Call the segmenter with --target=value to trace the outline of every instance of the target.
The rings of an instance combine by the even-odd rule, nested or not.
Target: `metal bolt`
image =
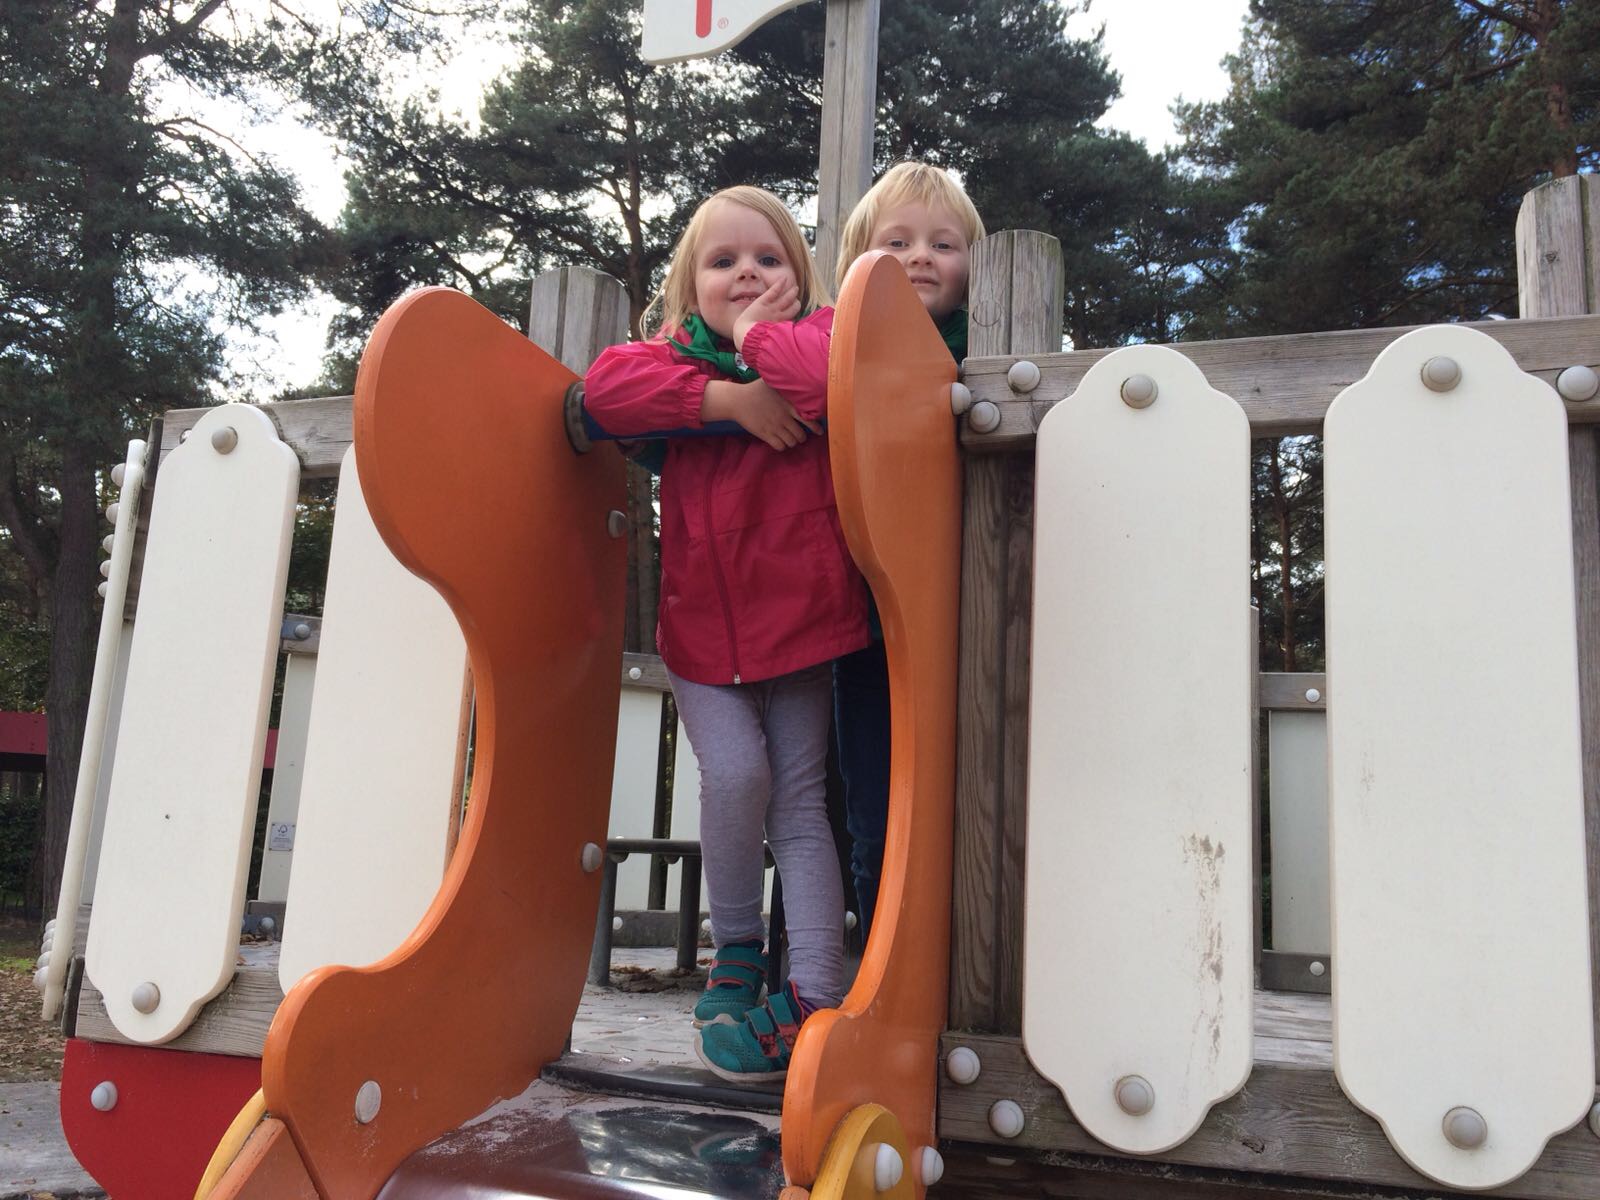
[[[231,426],[224,426],[212,431],[210,440],[214,450],[221,454],[228,454],[238,445],[238,434],[235,428]]]
[[[160,994],[159,987],[153,982],[147,981],[139,984],[134,988],[131,997],[131,1003],[135,1010],[144,1014],[149,1014],[155,1011],[160,1002]]]
[[[970,390],[964,383],[955,382],[950,385],[951,405],[954,415],[959,416],[969,411],[973,403],[973,398]]]
[[[107,506],[105,513],[107,521],[114,527],[117,523],[120,510],[120,502],[114,502]]]
[[[1461,372],[1459,364],[1453,359],[1447,356],[1434,356],[1424,363],[1421,370],[1421,379],[1425,386],[1436,392],[1445,392],[1454,389],[1461,380]]]
[[[937,1184],[943,1176],[945,1165],[941,1155],[936,1148],[929,1146],[920,1149],[913,1159],[917,1166],[916,1174],[920,1176],[919,1182],[926,1188]]]
[[[1010,366],[1007,373],[1007,381],[1012,390],[1019,393],[1027,393],[1033,391],[1039,384],[1041,377],[1041,370],[1033,361],[1019,360]]]
[[[627,532],[628,522],[625,514],[618,510],[610,510],[607,515],[607,532],[611,538],[620,538]]]
[[[587,873],[592,873],[600,869],[604,858],[602,848],[591,841],[583,846],[580,859],[583,870]]]
[[[1306,702],[1314,704],[1320,701],[1322,697],[1320,691],[1315,688],[1310,688],[1306,690],[1304,695]]]
[[[1459,1106],[1447,1111],[1442,1122],[1443,1134],[1450,1143],[1460,1149],[1471,1150],[1481,1147],[1487,1139],[1487,1124],[1483,1117],[1472,1108]]]
[[[113,1082],[107,1080],[99,1083],[92,1089],[90,1097],[91,1106],[99,1112],[108,1112],[115,1108],[118,1101],[118,1090]]]
[[[125,463],[119,463],[111,467],[109,474],[114,485],[121,489],[125,478]]]
[[[953,1082],[963,1085],[969,1085],[977,1080],[981,1073],[981,1060],[976,1052],[969,1047],[961,1046],[951,1051],[946,1060],[946,1073]]]
[[[1118,1080],[1114,1086],[1114,1094],[1117,1104],[1123,1111],[1132,1116],[1143,1116],[1152,1110],[1155,1100],[1153,1088],[1143,1077],[1136,1075],[1127,1075]]]
[[[1128,406],[1135,409],[1142,409],[1150,406],[1158,396],[1158,386],[1152,377],[1141,373],[1128,377],[1122,384],[1120,390],[1121,397]]]
[[[358,1090],[355,1101],[355,1117],[359,1124],[369,1124],[376,1118],[381,1106],[382,1098],[380,1085],[375,1080],[368,1080],[363,1083]]]
[[[899,1184],[904,1172],[904,1164],[897,1150],[891,1144],[879,1143],[876,1147],[874,1158],[874,1186],[876,1191],[880,1193],[889,1191]]]
[[[994,1103],[989,1110],[989,1122],[992,1130],[1000,1137],[1010,1139],[1019,1136],[1025,1127],[1025,1117],[1021,1108],[1015,1101],[1003,1099]]]
[[[1311,975],[1321,978],[1326,972],[1326,966],[1322,961],[1318,960],[1310,963],[1308,969]]]
[[[967,413],[967,427],[976,433],[984,434],[992,432],[1001,424],[1001,414],[997,405],[990,401],[984,400],[976,402]]]
[[[1582,365],[1576,365],[1563,370],[1557,377],[1556,386],[1559,394],[1567,401],[1581,402],[1593,399],[1600,391],[1600,376],[1592,368]]]

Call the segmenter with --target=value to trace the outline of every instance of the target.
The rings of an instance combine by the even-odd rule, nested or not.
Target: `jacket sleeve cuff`
[[[683,380],[678,392],[679,423],[685,426],[700,427],[703,423],[701,412],[705,390],[710,377],[699,372],[690,372]]]
[[[756,322],[747,330],[742,348],[740,352],[747,365],[756,370],[758,374],[764,374],[759,363],[772,333],[773,326],[771,322]]]

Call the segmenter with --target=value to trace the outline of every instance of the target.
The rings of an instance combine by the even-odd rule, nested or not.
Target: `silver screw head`
[[[1600,374],[1588,366],[1576,365],[1563,370],[1557,377],[1556,385],[1558,392],[1566,401],[1580,402],[1590,400],[1600,393]]]
[[[99,1112],[108,1112],[114,1109],[118,1101],[118,1092],[116,1086],[112,1081],[107,1080],[99,1083],[92,1089],[90,1097],[91,1106]]]
[[[964,383],[955,382],[950,385],[951,407],[954,415],[959,416],[969,411],[973,403],[973,398],[970,390]]]
[[[1119,1079],[1114,1086],[1114,1097],[1120,1109],[1132,1116],[1142,1116],[1151,1111],[1154,1105],[1154,1094],[1152,1086],[1143,1077],[1136,1075],[1128,1075]]]
[[[154,982],[146,981],[135,986],[131,995],[131,1003],[135,1010],[146,1015],[152,1013],[160,1006],[160,989]]]
[[[607,515],[607,532],[612,539],[620,538],[627,532],[628,523],[625,514],[618,510],[610,510]]]
[[[994,431],[1001,423],[1001,414],[997,405],[990,401],[985,400],[974,403],[967,414],[967,427],[978,434],[986,434]]]
[[[593,873],[601,868],[603,860],[603,852],[600,846],[590,841],[583,846],[580,857],[580,862],[583,870],[587,873]]]
[[[213,447],[219,454],[228,454],[238,445],[238,434],[235,428],[231,426],[223,426],[212,431],[210,439]]]
[[[382,1097],[380,1084],[373,1080],[368,1080],[361,1085],[356,1095],[354,1109],[356,1121],[361,1124],[370,1124],[376,1117],[381,1107]]]
[[[1481,1147],[1487,1139],[1487,1125],[1485,1119],[1474,1109],[1462,1106],[1451,1108],[1445,1115],[1442,1122],[1443,1134],[1450,1143],[1460,1149],[1471,1150]]]
[[[1158,386],[1152,377],[1142,373],[1130,376],[1121,385],[1120,396],[1130,408],[1141,409],[1149,407],[1158,396]]]
[[[1033,391],[1038,385],[1041,379],[1041,370],[1036,364],[1028,360],[1019,360],[1010,366],[1007,373],[1007,381],[1012,390],[1019,393],[1027,393]]]
[[[1452,358],[1440,355],[1429,358],[1423,365],[1421,371],[1422,383],[1431,390],[1440,393],[1452,390],[1460,383],[1461,371],[1459,364]]]

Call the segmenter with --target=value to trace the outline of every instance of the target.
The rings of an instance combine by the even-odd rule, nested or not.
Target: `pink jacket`
[[[670,670],[703,685],[753,682],[792,672],[861,648],[867,643],[866,590],[845,543],[836,511],[826,437],[814,437],[783,453],[750,436],[670,439],[661,478],[661,583],[657,647]],[[698,427],[705,384],[719,375],[711,364],[677,355],[663,339],[610,347],[585,376],[585,408],[605,430],[620,437],[677,427]],[[793,323],[759,323],[745,336],[745,360],[806,419],[819,420],[826,414],[827,364],[833,312],[825,307]]]

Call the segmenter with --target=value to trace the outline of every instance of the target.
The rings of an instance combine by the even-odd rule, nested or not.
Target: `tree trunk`
[[[1283,672],[1296,671],[1296,641],[1294,629],[1295,605],[1292,583],[1292,564],[1293,560],[1291,507],[1283,485],[1281,450],[1283,442],[1279,441],[1273,445],[1269,462],[1273,508],[1278,523],[1282,630],[1281,647]]]
[[[54,911],[60,887],[84,733],[97,633],[95,596],[98,579],[98,508],[95,472],[85,447],[75,444],[64,449],[59,483],[61,499],[58,559],[50,590],[51,636],[46,701],[48,728],[46,789],[39,854],[45,911]]]

